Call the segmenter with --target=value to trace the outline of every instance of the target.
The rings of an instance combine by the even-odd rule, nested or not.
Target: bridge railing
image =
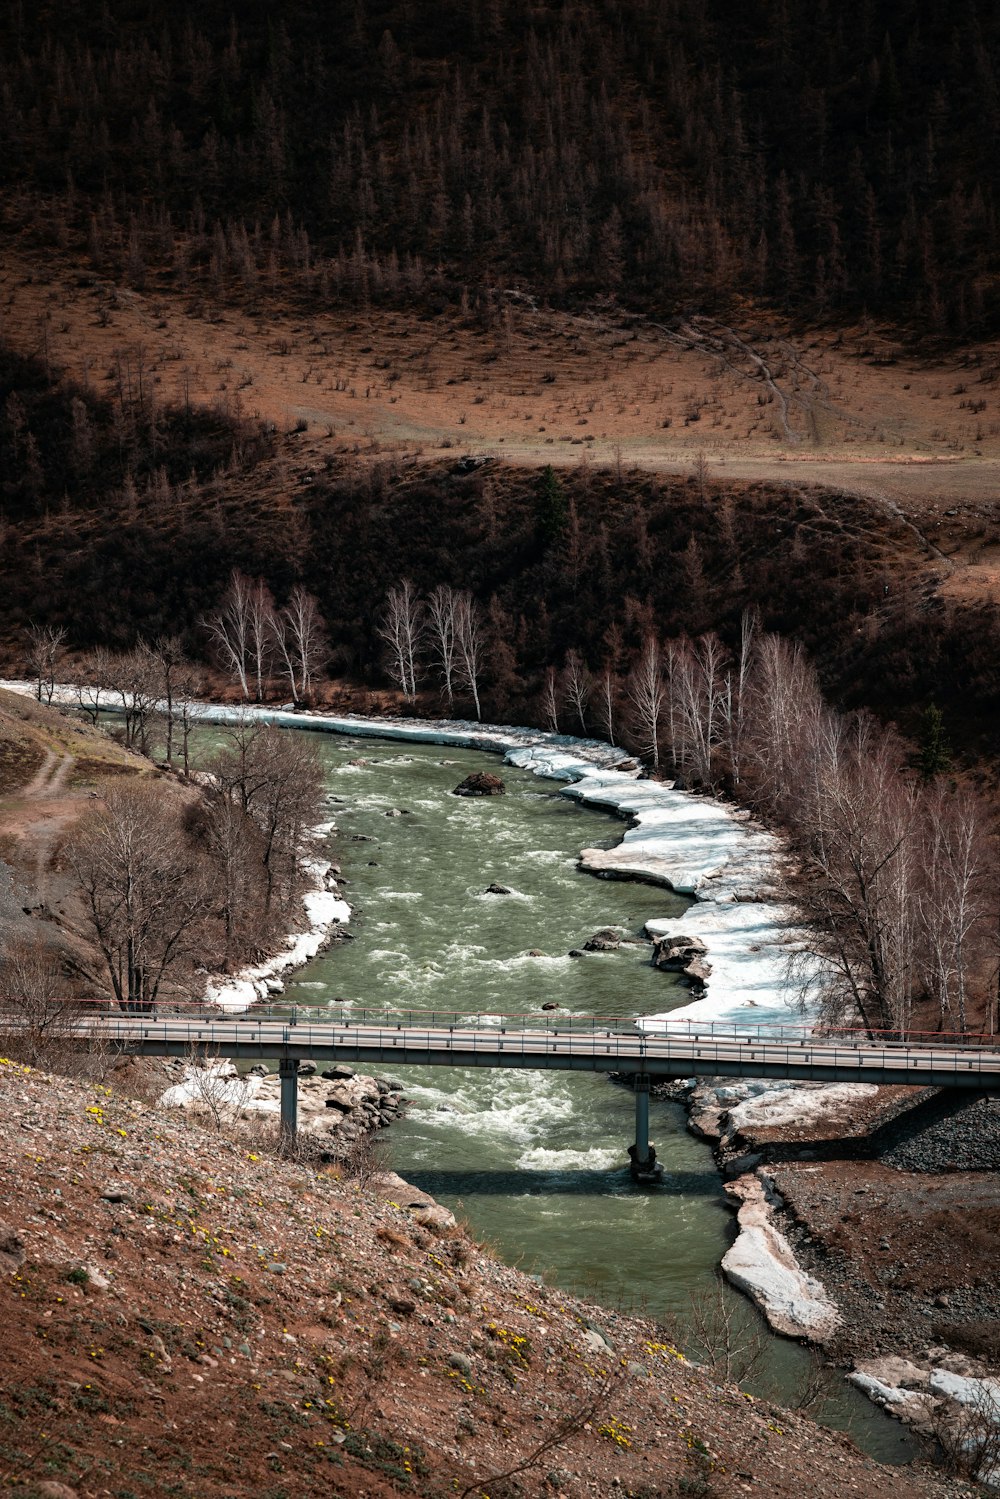
[[[687,1067],[704,1074],[712,1068],[742,1076],[775,1075],[814,1077],[835,1075],[837,1067],[905,1081],[913,1074],[949,1074],[958,1082],[982,1073],[992,1085],[1000,1074],[1000,1042],[989,1037],[990,1047],[951,1046],[939,1033],[918,1047],[895,1036],[886,1041],[829,1031],[785,1036],[786,1027],[760,1025],[752,1033],[685,1024],[648,1032],[619,1017],[553,1017],[540,1026],[537,1016],[491,1016],[489,1026],[476,1024],[478,1017],[462,1012],[384,1011],[334,1018],[291,1010],[198,1016],[161,1010],[142,1013],[101,1010],[76,1021],[80,1036],[93,1035],[134,1047],[245,1056],[362,1054],[381,1063],[462,1063],[489,1058],[487,1065],[502,1066],[514,1055],[526,1066],[572,1066],[590,1057],[595,1070],[634,1072],[655,1061],[677,1062],[676,1075],[683,1076]]]
[[[331,1028],[379,1027],[383,1030],[473,1030],[512,1034],[523,1031],[569,1036],[644,1036],[648,1039],[677,1039],[799,1045],[887,1046],[910,1049],[1000,1049],[1000,1036],[974,1031],[875,1030],[859,1025],[825,1025],[812,1021],[762,1021],[743,1024],[705,1019],[672,1019],[668,1016],[580,1015],[564,1012],[504,1013],[493,1010],[436,1010],[357,1006],[329,1009],[292,1006],[261,1007],[229,1013],[200,1004],[160,1004],[149,1009],[120,1010],[95,1001],[71,1000],[66,1002],[66,1023],[84,1030],[93,1022],[146,1020],[184,1022],[199,1030],[215,1025],[248,1027],[276,1024],[319,1030]],[[24,1027],[25,1023],[14,1009],[0,1009],[0,1033]]]

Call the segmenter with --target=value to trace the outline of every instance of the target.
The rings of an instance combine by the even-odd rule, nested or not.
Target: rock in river
[[[605,928],[597,931],[584,944],[584,950],[589,951],[596,951],[600,952],[617,950],[621,941],[620,934],[611,928]]]
[[[506,789],[502,778],[494,773],[484,772],[473,772],[462,781],[454,790],[455,795],[466,797],[481,796],[491,796],[504,794]]]
[[[510,887],[508,887],[496,882],[492,882],[486,889],[484,893],[494,895],[509,895],[513,893]]]

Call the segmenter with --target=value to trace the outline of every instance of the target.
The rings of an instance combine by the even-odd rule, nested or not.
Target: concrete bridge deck
[[[149,1055],[182,1055],[193,1048],[236,1059],[271,1058],[377,1064],[634,1072],[660,1078],[700,1076],[884,1083],[1000,1090],[1000,1038],[930,1037],[903,1041],[793,1026],[760,1027],[743,1032],[707,1024],[648,1022],[644,1031],[631,1019],[488,1017],[407,1011],[335,1017],[263,1012],[226,1017],[108,1012],[88,1015],[80,1028],[130,1052]]]

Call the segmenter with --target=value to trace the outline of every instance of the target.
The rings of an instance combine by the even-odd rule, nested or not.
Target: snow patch
[[[774,1330],[792,1337],[805,1337],[816,1342],[824,1342],[832,1336],[840,1321],[840,1314],[821,1283],[806,1273],[798,1264],[788,1242],[773,1224],[763,1185],[756,1176],[745,1176],[727,1186],[727,1191],[743,1199],[738,1215],[740,1233],[722,1261],[722,1269],[729,1281],[748,1295],[759,1307]]]

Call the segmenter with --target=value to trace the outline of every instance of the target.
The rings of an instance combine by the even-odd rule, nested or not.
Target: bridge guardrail
[[[173,1014],[161,1010],[144,1014],[101,1011],[79,1015],[73,1028],[81,1037],[95,1033],[118,1042],[235,1051],[258,1038],[261,1047],[304,1052],[334,1048],[376,1050],[387,1063],[392,1056],[422,1051],[449,1058],[514,1055],[538,1059],[541,1066],[558,1057],[590,1057],[610,1070],[639,1071],[644,1060],[707,1064],[781,1066],[808,1076],[844,1068],[888,1072],[903,1082],[912,1068],[968,1078],[970,1072],[987,1072],[994,1079],[1000,1076],[1000,1040],[990,1037],[991,1047],[949,1046],[937,1035],[936,1044],[912,1045],[895,1037],[885,1042],[815,1030],[792,1037],[781,1034],[783,1027],[758,1026],[752,1033],[690,1025],[648,1032],[632,1024],[622,1030],[622,1016],[599,1023],[597,1018],[559,1017],[540,1024],[537,1017],[490,1017],[491,1021],[516,1019],[526,1023],[477,1025],[476,1018],[454,1012],[380,1011],[378,1020],[360,1020],[356,1015],[314,1023],[295,1012],[254,1012],[236,1016]],[[7,1018],[8,1030],[18,1030],[17,1017]]]
[[[112,1009],[97,1001],[75,1000],[66,1002],[69,1016],[117,1019],[131,1016],[210,1023],[322,1025],[403,1027],[429,1026],[434,1030],[458,1025],[486,1030],[548,1030],[571,1033],[604,1032],[711,1039],[724,1038],[762,1042],[841,1041],[849,1045],[876,1045],[918,1047],[1000,1047],[1000,1035],[974,1032],[880,1030],[864,1026],[830,1025],[810,1021],[756,1022],[736,1027],[731,1021],[673,1020],[668,1016],[596,1016],[566,1013],[509,1013],[469,1009],[437,1010],[364,1007],[346,1001],[344,1010],[301,1009],[295,1006],[229,1012],[203,1007],[158,1006],[148,1011]],[[5,1022],[4,1011],[0,1011],[0,1030]]]

